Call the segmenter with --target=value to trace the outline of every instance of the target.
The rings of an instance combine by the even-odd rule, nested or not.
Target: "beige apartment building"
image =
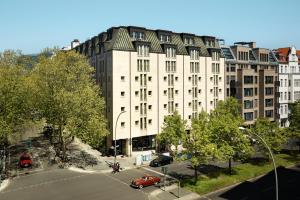
[[[224,84],[224,60],[217,38],[210,36],[199,36],[188,33],[177,33],[166,30],[152,30],[141,27],[123,26],[112,28],[73,48],[78,52],[87,56],[96,70],[95,77],[102,90],[106,103],[106,114],[108,121],[108,128],[111,134],[107,139],[107,147],[112,146],[115,139],[117,140],[121,153],[131,156],[141,151],[154,150],[156,146],[155,136],[161,132],[165,116],[170,115],[176,110],[181,114],[182,118],[189,122],[203,110],[209,112],[214,108],[219,100],[224,100],[225,95]],[[120,115],[122,111],[127,111]],[[119,115],[119,120],[116,122]]]
[[[259,117],[265,117],[273,121],[277,120],[278,116],[277,114],[278,98],[279,97],[278,88],[279,84],[278,79],[278,62],[275,56],[271,50],[263,48],[257,48],[255,42],[238,42],[231,46],[222,45],[222,52],[225,57],[225,71],[226,81],[225,83],[226,97],[232,96],[238,99],[242,106],[241,112],[246,124],[251,125]]]

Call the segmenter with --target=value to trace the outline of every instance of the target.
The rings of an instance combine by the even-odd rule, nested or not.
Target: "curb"
[[[10,181],[9,179],[6,179],[1,182],[3,183],[0,183],[0,193],[2,191],[9,185]]]

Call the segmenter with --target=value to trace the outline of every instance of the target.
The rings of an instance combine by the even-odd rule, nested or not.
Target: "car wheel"
[[[139,189],[142,189],[143,187],[143,185],[139,185]]]

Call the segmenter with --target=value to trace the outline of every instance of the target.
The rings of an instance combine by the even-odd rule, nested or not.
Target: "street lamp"
[[[116,144],[116,135],[117,123],[119,118],[121,114],[125,113],[127,111],[121,111],[118,116],[115,124],[115,130],[114,145],[114,167],[116,164],[116,150],[117,152],[116,147],[117,147]]]
[[[276,200],[278,200],[278,182],[277,171],[275,162],[272,151],[271,150],[265,141],[261,136],[254,132],[250,132],[252,133],[262,141],[263,143],[267,148],[271,156],[273,163],[274,170],[275,174],[275,179],[276,189],[275,193],[276,191]],[[239,127],[240,131],[241,130],[247,131],[247,129],[243,127]]]

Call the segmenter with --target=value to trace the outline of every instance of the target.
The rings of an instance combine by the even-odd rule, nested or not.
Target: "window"
[[[132,38],[136,40],[144,40],[145,38],[145,34],[143,32],[133,31],[131,35]]]
[[[148,122],[148,124],[152,124],[152,119],[149,119]]]
[[[167,81],[167,77],[165,76],[163,77],[164,81]]]
[[[193,49],[191,50],[190,51],[190,59],[193,60],[199,60],[199,50],[195,50]]]
[[[248,113],[244,113],[244,117],[245,121],[252,121],[253,119],[253,112],[246,112]]]
[[[163,42],[169,43],[171,40],[171,36],[170,35],[162,34],[160,36],[160,41]]]
[[[265,76],[265,83],[268,84],[273,84],[273,76]]]
[[[135,106],[135,111],[138,111],[139,110],[139,106]]]
[[[244,88],[244,96],[253,96],[253,88]]]
[[[166,57],[169,58],[176,58],[176,49],[172,47],[167,47],[166,50]]]
[[[135,122],[135,125],[138,125],[139,123],[139,121],[137,119]]]
[[[125,81],[125,76],[121,76],[121,81]]]
[[[272,118],[273,116],[273,110],[266,110],[265,113],[265,117]]]
[[[300,79],[294,79],[294,86],[296,87],[300,87]]]
[[[125,92],[123,90],[121,93],[121,96],[125,96]]]
[[[268,107],[272,107],[273,105],[273,99],[265,99],[265,106]]]
[[[167,108],[167,104],[164,104],[164,108],[166,109]]]
[[[178,90],[175,90],[175,94],[178,94]]]
[[[139,79],[139,77],[137,76],[135,76],[135,81],[138,81]]]
[[[253,84],[253,76],[244,76],[244,84]]]
[[[152,77],[150,75],[148,78],[149,83],[150,82],[152,81]]]
[[[300,91],[295,91],[294,94],[294,100],[296,101],[300,99]]]
[[[167,90],[164,90],[164,95],[167,95]]]
[[[138,96],[139,92],[140,91],[135,91],[135,96]]]
[[[137,55],[140,57],[149,57],[149,46],[147,45],[139,45],[141,44],[137,45]]]
[[[121,110],[122,112],[125,111],[125,107],[121,107]]]
[[[178,107],[178,103],[175,103],[175,107]]]
[[[152,110],[152,105],[148,105],[148,109],[151,110]]]
[[[266,87],[265,90],[265,95],[273,95],[273,87]]]
[[[121,122],[121,127],[125,127],[125,122]]]
[[[151,96],[152,95],[152,91],[148,91],[148,95]]]
[[[175,77],[175,81],[178,81],[178,77]]]

